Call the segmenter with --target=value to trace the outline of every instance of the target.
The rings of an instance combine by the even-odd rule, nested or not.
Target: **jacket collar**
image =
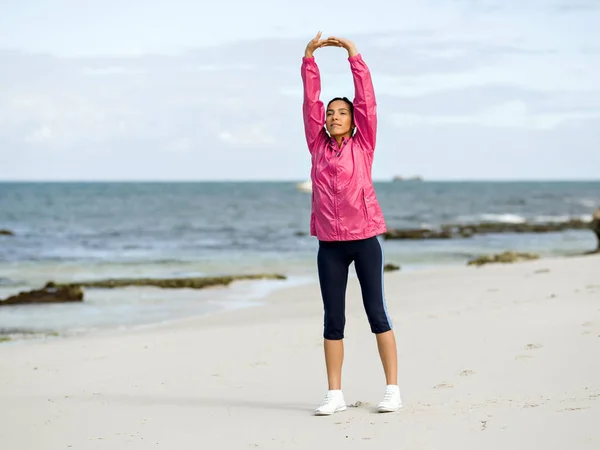
[[[343,149],[347,142],[351,140],[352,137],[344,137],[342,138],[342,142],[339,148],[338,147],[337,143],[334,137],[330,137],[330,149],[333,150],[339,150]]]

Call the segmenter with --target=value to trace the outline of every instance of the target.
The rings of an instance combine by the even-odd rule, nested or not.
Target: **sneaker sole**
[[[332,415],[335,413],[344,411],[348,408],[345,406],[344,406],[336,409],[335,411],[331,412],[327,412],[315,411],[315,416],[327,416]]]
[[[398,406],[400,407],[394,408],[377,408],[377,412],[382,413],[390,413],[399,411],[402,407],[402,405]]]

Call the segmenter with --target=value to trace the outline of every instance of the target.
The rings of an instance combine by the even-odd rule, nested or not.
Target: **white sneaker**
[[[315,411],[315,415],[321,416],[326,415],[331,415],[337,412],[346,410],[346,406],[343,394],[341,390],[329,390],[326,395],[323,401]]]
[[[394,412],[398,410],[402,407],[402,402],[398,385],[387,385],[383,399],[378,403],[377,407],[377,411],[381,413],[388,412]]]

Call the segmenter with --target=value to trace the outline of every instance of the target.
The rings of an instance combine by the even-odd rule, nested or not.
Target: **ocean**
[[[14,306],[0,308],[0,332],[32,331],[64,333],[101,328],[139,326],[256,304],[262,296],[273,289],[316,280],[316,239],[309,235],[310,194],[296,190],[296,182],[66,182],[62,183],[0,182],[0,229],[12,230],[14,236],[0,236],[0,299],[24,290],[40,288],[48,281],[62,282],[121,277],[178,277],[273,272],[287,275],[286,281],[241,282],[226,289],[190,290],[163,290],[154,288],[86,289],[84,302],[78,304]],[[594,209],[600,207],[600,182],[431,182],[406,181],[374,183],[389,228],[414,228],[452,223],[547,221],[563,221],[573,218],[590,219]],[[435,266],[461,264],[478,255],[509,250],[535,252],[547,257],[583,252],[595,248],[596,238],[590,230],[570,230],[560,233],[480,235],[465,239],[429,240],[384,240],[386,261],[400,265],[403,272]]]

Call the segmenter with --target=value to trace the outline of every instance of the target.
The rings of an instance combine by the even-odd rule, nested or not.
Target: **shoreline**
[[[0,329],[0,345],[7,345],[21,343],[89,336],[100,334],[136,332],[135,330],[161,328],[185,322],[218,315],[234,313],[239,310],[259,308],[269,304],[269,299],[275,294],[311,285],[318,288],[318,275],[295,274],[286,276],[286,280],[237,280],[226,286],[217,286],[188,291],[191,297],[203,297],[203,301],[216,305],[215,307],[189,315],[164,318],[146,321],[79,328],[68,327],[62,330],[49,329],[43,330],[20,327]],[[434,264],[413,265],[408,268],[402,267],[398,271],[386,272],[385,276],[409,276],[413,274],[436,276],[444,276],[465,270],[475,271],[485,269],[486,266],[507,266],[547,261],[551,263],[572,258],[587,258],[596,256],[592,254],[571,253],[571,254],[543,256],[534,261],[518,261],[510,263],[492,263],[477,267],[471,267],[457,261]],[[155,289],[157,293],[164,292],[165,296],[175,296],[182,289],[157,288],[148,286],[140,289]],[[121,293],[124,299],[133,294],[134,287],[110,288],[108,292]],[[56,305],[68,308],[69,303],[42,305],[16,305],[17,308],[43,307]],[[352,268],[349,273],[349,283],[356,282],[357,278]],[[13,308],[16,306],[8,306],[4,308]],[[260,285],[264,286],[256,292]]]
[[[241,309],[254,308],[261,305],[271,294],[278,291],[302,286],[314,282],[313,277],[291,276],[284,280],[237,280],[226,286],[217,286],[200,289],[173,289],[148,286],[105,289],[92,289],[86,292],[88,297],[107,295],[113,295],[123,300],[134,296],[153,295],[174,298],[180,297],[185,300],[198,303],[190,315],[181,314],[169,316],[166,312],[164,317],[153,319],[141,319],[122,324],[114,323],[80,328],[69,326],[58,329],[48,328],[44,330],[40,329],[22,327],[0,328],[0,345],[4,344],[8,345],[27,342],[61,339],[100,334],[119,333],[133,331],[140,329],[168,326],[183,321],[209,316],[224,314]],[[85,300],[81,303],[66,303],[22,305],[12,305],[3,307],[3,309],[14,308],[37,308],[40,315],[44,314],[43,308],[63,308],[67,310],[72,307],[85,307]]]

